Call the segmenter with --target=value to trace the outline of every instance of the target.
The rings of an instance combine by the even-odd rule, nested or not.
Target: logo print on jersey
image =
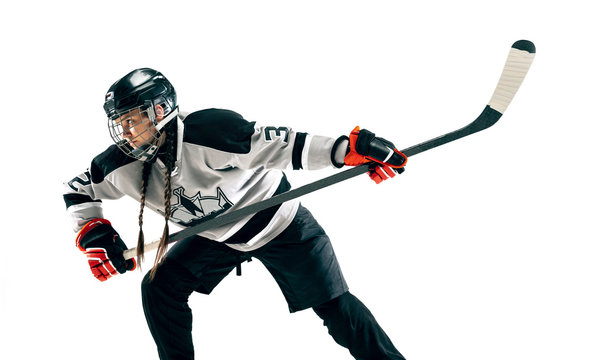
[[[87,170],[86,172],[73,179],[69,182],[68,183],[69,187],[75,191],[79,191],[80,187],[87,186],[91,184],[91,180],[90,172]]]
[[[221,189],[218,186],[216,196],[202,196],[200,191],[192,197],[186,196],[184,187],[179,187],[172,192],[177,198],[177,203],[171,205],[171,220],[184,226],[192,226],[216,216],[230,209],[234,205],[228,199]]]

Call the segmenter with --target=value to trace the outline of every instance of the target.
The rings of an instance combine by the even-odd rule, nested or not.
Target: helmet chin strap
[[[156,126],[156,130],[160,132],[161,129],[168,123],[178,115],[178,107],[177,107],[172,111],[159,122]]]

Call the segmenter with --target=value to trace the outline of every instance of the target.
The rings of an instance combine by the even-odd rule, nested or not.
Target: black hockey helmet
[[[109,128],[111,136],[120,149],[128,155],[143,161],[148,161],[153,157],[160,146],[161,129],[178,114],[176,99],[176,93],[171,83],[158,71],[148,68],[140,68],[130,72],[112,85],[106,93],[103,107],[107,115]],[[142,114],[141,119],[148,119],[151,123],[150,129],[146,131],[139,136],[142,141],[133,141],[127,132],[129,128],[125,128],[122,121],[126,114]],[[160,105],[164,111],[164,118],[158,122],[155,110],[155,105]],[[135,143],[142,143],[136,147]]]
[[[117,113],[121,113],[140,106],[145,106],[148,101],[163,106],[166,115],[176,107],[176,93],[171,83],[158,71],[148,68],[139,68],[129,73],[113,84],[109,89],[105,97],[104,109],[108,117],[111,117]]]

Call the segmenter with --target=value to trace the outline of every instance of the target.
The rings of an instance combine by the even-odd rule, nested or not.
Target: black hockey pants
[[[348,292],[341,296],[326,303],[312,308],[316,314],[322,319],[330,334],[337,343],[347,348],[355,359],[362,360],[376,360],[405,359],[394,346],[386,334],[379,325],[371,313],[360,300]]]
[[[164,360],[194,360],[194,353],[192,335],[192,314],[187,302],[189,296],[193,291],[191,284],[183,280],[183,275],[188,275],[187,271],[179,266],[174,266],[172,262],[168,262],[159,271],[153,281],[144,280],[142,287],[144,310],[148,324],[157,346],[160,358]],[[318,306],[312,308],[323,321],[329,332],[337,343],[347,348],[355,359],[368,360],[405,359],[394,346],[368,309],[352,294],[347,292],[337,298]]]
[[[195,291],[208,295],[224,277],[241,262],[246,260],[251,256],[261,261],[270,272],[282,290],[292,313],[311,307],[322,320],[335,341],[348,349],[354,358],[361,360],[377,360],[404,359],[394,346],[368,309],[355,297],[348,290],[329,239],[321,227],[307,210],[301,207],[292,223],[285,231],[263,247],[247,254],[234,250],[223,244],[208,240],[182,241],[169,251],[166,259],[156,273],[155,278],[151,281],[146,277],[142,283],[142,296],[144,311],[149,327],[157,346],[160,358],[177,360],[194,359],[192,335],[192,312],[188,305],[189,296]]]

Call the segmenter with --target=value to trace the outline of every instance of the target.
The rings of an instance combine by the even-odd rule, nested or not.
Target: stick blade
[[[488,104],[488,106],[502,114],[504,113],[521,85],[534,59],[536,51],[535,45],[531,41],[525,40],[519,40],[514,43],[511,48],[502,73],[499,80],[496,88]]]
[[[533,43],[527,40],[519,40],[514,43],[511,48],[498,83],[491,99],[482,112],[475,120],[464,127],[457,130],[413,146],[402,151],[408,157],[442,145],[488,128],[495,124],[501,117],[507,108],[523,81],[534,59],[535,47]]]

